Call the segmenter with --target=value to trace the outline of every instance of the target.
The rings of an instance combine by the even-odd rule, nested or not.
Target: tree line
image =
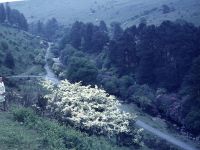
[[[19,12],[19,11],[15,9],[11,9],[8,3],[4,4],[0,4],[0,23],[3,24],[10,25],[14,27],[19,28],[26,31],[28,30],[28,24],[26,19],[23,14]]]
[[[56,18],[52,18],[50,19],[45,22],[44,22],[40,20],[39,20],[36,22],[31,23],[29,26],[29,31],[34,34],[43,37],[49,41],[53,41],[51,40],[56,39],[56,33],[57,33],[60,26],[59,25],[58,20],[57,22]]]

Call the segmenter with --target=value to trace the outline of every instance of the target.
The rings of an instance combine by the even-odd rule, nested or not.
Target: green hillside
[[[16,75],[24,73],[29,74],[35,74],[42,73],[43,71],[42,67],[44,64],[44,59],[43,59],[45,52],[40,45],[40,41],[39,38],[37,38],[24,31],[0,25],[0,74],[3,76],[12,75]]]
[[[46,118],[38,117],[32,110],[23,108],[16,108],[11,112],[0,112],[0,134],[1,132],[0,141],[0,150],[42,150],[95,150],[93,149],[100,150],[128,150],[127,148],[115,146],[113,143],[106,141],[106,138],[94,136],[88,136],[86,133],[80,132],[70,127],[66,127],[58,124],[55,120],[51,120]]]

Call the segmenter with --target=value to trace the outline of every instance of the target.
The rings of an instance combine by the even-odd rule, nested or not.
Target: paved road
[[[45,67],[46,73],[45,79],[48,80],[52,81],[54,84],[58,84],[59,82],[58,78],[56,76],[52,70],[50,68],[47,62],[47,61],[50,56],[50,52],[51,46],[53,44],[49,43],[47,44],[49,45],[46,51],[45,60],[46,63],[44,69]]]
[[[162,132],[158,129],[154,128],[143,121],[138,119],[136,122],[136,125],[139,127],[143,128],[143,129],[148,131],[152,133],[152,134],[157,136],[169,142],[170,143],[171,143],[184,150],[198,150],[195,147],[189,144],[184,142],[179,139],[178,139],[173,136],[169,134],[171,133],[166,133]],[[120,109],[126,112],[133,113],[134,113],[133,108],[133,106],[125,104],[121,104]]]
[[[190,145],[172,136],[162,132],[155,128],[154,128],[140,120],[137,120],[136,123],[136,125],[150,132],[155,135],[156,135],[161,138],[164,139],[169,142],[185,150],[197,150],[197,149]]]

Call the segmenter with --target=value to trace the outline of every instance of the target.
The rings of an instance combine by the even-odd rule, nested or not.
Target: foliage
[[[67,78],[72,82],[77,82],[81,81],[84,84],[94,84],[96,80],[98,72],[97,68],[89,61],[87,59],[78,57],[75,57],[71,58],[69,65],[67,74]]]
[[[89,86],[83,86],[79,83],[72,84],[65,80],[60,83],[57,88],[50,83],[46,83],[42,84],[51,92],[45,97],[49,99],[49,109],[58,115],[64,121],[71,124],[76,127],[86,131],[90,133],[104,135],[111,135],[109,136],[117,135],[121,133],[131,133],[129,126],[129,121],[135,118],[135,116],[128,113],[123,112],[119,110],[119,103],[114,96],[109,95],[103,90],[96,88],[98,87],[92,88]],[[137,130],[134,130],[133,137],[138,137]],[[141,139],[135,139],[138,143]]]
[[[154,103],[155,95],[153,90],[147,85],[134,85],[129,88],[129,92],[131,93],[130,99],[128,100],[132,101],[142,108],[142,109],[151,112],[149,111],[153,111],[148,109],[152,109],[154,107]]]
[[[11,9],[10,6],[9,7],[8,2],[4,7],[4,4],[0,4],[0,23],[3,23],[11,25],[14,27],[27,31],[28,29],[28,24],[26,19],[23,14],[18,11],[19,10]]]
[[[5,57],[4,63],[5,65],[6,66],[11,69],[13,69],[15,66],[14,58],[11,52],[8,52]]]
[[[186,96],[186,99],[183,104],[183,109],[182,113],[185,119],[185,121],[184,123],[186,127],[194,133],[196,134],[200,134],[199,128],[200,122],[199,123],[200,115],[199,117],[200,99],[200,60],[200,56],[194,60],[191,68],[189,73],[188,74],[185,78],[184,83],[182,89],[183,95]]]
[[[86,133],[80,132],[68,126],[63,126],[58,123],[54,120],[51,120],[37,116],[31,109],[27,108],[19,108],[14,110],[13,115],[16,116],[22,116],[23,113],[24,119],[23,125],[41,134],[37,141],[38,149],[51,150],[57,149],[59,150],[72,149],[87,150],[91,150],[95,149],[99,150],[103,149],[107,150],[116,149],[116,150],[121,149],[127,149],[124,147],[120,147],[120,148],[116,146],[112,143],[108,141],[105,137],[89,136]],[[16,145],[18,144],[16,143],[12,143]]]
[[[0,25],[0,63],[1,61],[0,71],[2,76],[7,76],[11,74],[19,74],[23,73],[32,74],[37,74],[42,72],[43,68],[42,67],[43,63],[36,63],[35,60],[39,54],[40,56],[40,62],[44,56],[44,52],[41,47],[39,39],[36,38],[24,31]]]
[[[90,23],[85,24],[81,22],[75,22],[72,26],[71,31],[69,37],[69,42],[74,48],[79,49],[83,51],[95,53],[97,53],[101,52],[106,44],[109,40],[108,34],[106,30],[108,29],[103,21],[101,21],[99,26],[95,26],[94,24]],[[66,38],[65,36],[64,38]],[[63,47],[62,45],[61,47]]]

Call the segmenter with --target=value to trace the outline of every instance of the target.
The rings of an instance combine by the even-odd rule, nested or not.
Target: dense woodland
[[[184,22],[176,22],[164,21],[160,26],[150,25],[142,23],[138,26],[133,26],[126,29],[122,29],[119,23],[114,23],[108,28],[102,20],[98,26],[91,23],[75,22],[72,26],[70,30],[67,30],[57,49],[55,48],[54,53],[59,56],[63,66],[52,65],[54,69],[61,78],[66,78],[73,82],[81,81],[85,84],[97,84],[105,89],[110,93],[116,95],[124,101],[129,102],[134,102],[145,111],[154,115],[160,114],[177,123],[184,126],[194,134],[199,135],[200,119],[199,111],[200,105],[200,97],[199,93],[200,89],[200,66],[199,62],[200,58],[200,28],[196,27],[192,24]]]

